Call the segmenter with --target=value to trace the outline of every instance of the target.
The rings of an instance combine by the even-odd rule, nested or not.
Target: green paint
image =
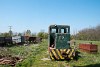
[[[70,39],[70,34],[66,34],[59,33],[55,34],[56,35],[55,42],[56,45],[55,46],[56,49],[65,49],[70,47],[70,44],[68,43]]]
[[[49,46],[50,46],[54,44],[56,49],[65,49],[70,48],[70,44],[68,43],[70,40],[70,26],[66,25],[50,25],[49,28],[49,40],[48,38],[49,42]]]

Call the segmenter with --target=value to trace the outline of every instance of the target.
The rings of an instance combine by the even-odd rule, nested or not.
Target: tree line
[[[77,33],[73,35],[72,34],[72,38],[80,40],[89,40],[93,41],[93,40],[97,41],[100,40],[100,25],[97,25],[99,26],[88,28],[86,28],[81,30]]]
[[[77,31],[79,32],[73,35],[71,35],[72,40],[73,39],[82,40],[88,40],[95,41],[93,40],[97,41],[100,40],[100,25],[97,25],[99,26],[88,28],[83,29],[79,31]],[[48,33],[47,33],[43,31],[41,31],[37,33],[32,33],[31,30],[26,30],[25,32],[21,33],[14,34],[11,30],[9,32],[1,33],[0,32],[0,37],[5,36],[5,37],[12,36],[17,36],[15,35],[22,36],[31,36],[40,37],[44,39],[47,39],[48,37]]]

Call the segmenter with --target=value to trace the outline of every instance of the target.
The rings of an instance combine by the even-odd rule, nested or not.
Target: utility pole
[[[12,26],[9,26],[9,33],[11,37],[12,35],[12,30],[11,32]]]
[[[9,26],[10,31],[11,31],[12,27],[13,26]]]

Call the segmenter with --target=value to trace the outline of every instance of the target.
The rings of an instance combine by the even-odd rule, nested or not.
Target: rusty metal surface
[[[98,45],[92,44],[79,44],[79,49],[80,49],[87,52],[98,52]]]

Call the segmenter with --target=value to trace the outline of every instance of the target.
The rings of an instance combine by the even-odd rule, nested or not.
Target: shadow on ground
[[[75,67],[100,67],[100,64],[89,64],[91,65],[81,66],[72,66]]]

